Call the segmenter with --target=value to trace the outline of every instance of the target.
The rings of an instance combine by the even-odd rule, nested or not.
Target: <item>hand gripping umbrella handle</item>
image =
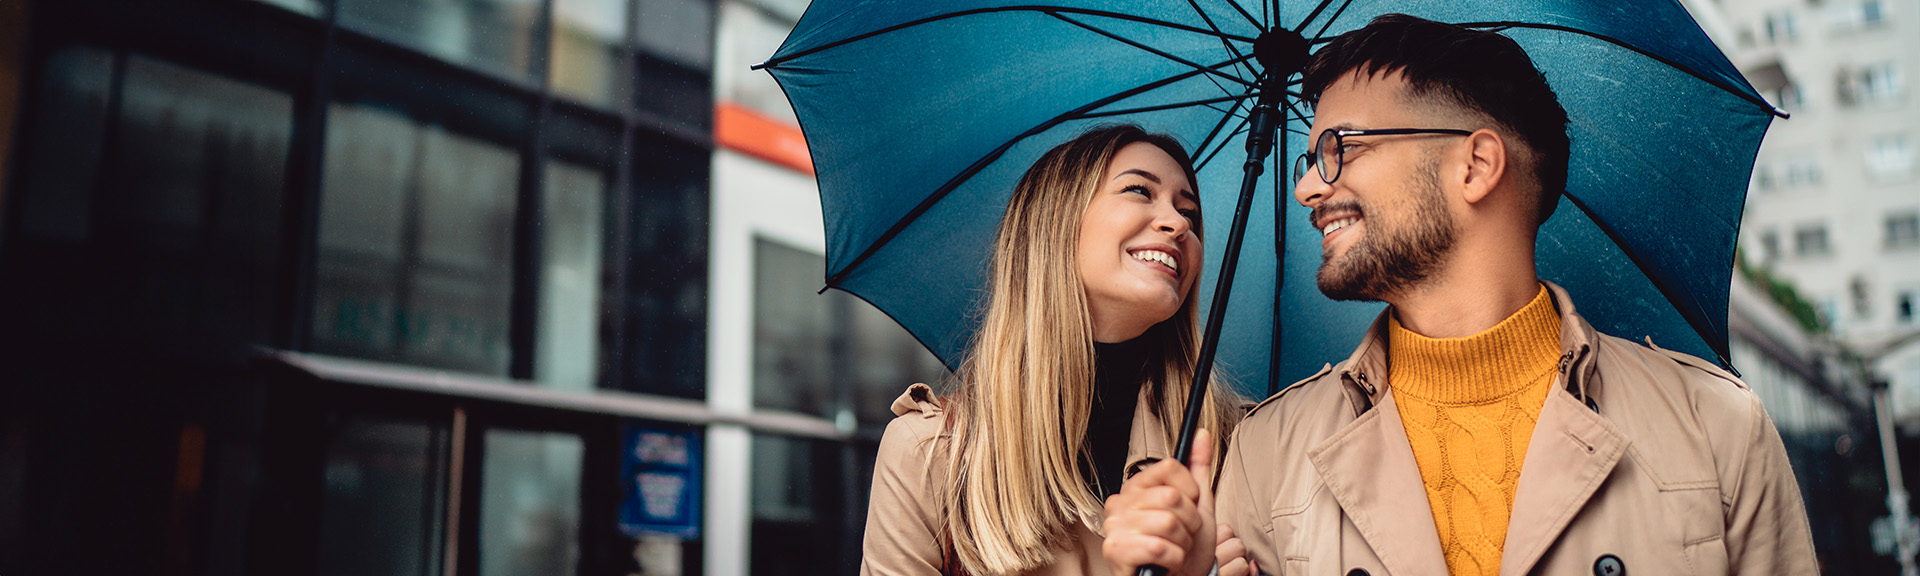
[[[1243,239],[1258,178],[1264,171],[1264,160],[1271,151],[1277,126],[1276,107],[1271,96],[1275,91],[1267,90],[1250,113],[1250,130],[1247,137],[1248,158],[1244,165],[1244,176],[1215,289],[1204,332],[1195,373],[1173,458],[1184,464],[1190,456],[1200,414],[1206,403],[1206,395],[1230,292],[1239,259]],[[1136,576],[1165,576],[1170,572],[1167,568],[1149,565],[1140,567]]]

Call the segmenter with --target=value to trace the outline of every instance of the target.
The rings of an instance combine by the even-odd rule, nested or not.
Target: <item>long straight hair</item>
[[[1091,459],[1084,445],[1095,387],[1093,325],[1075,257],[1082,218],[1115,154],[1130,143],[1145,142],[1164,150],[1182,166],[1190,183],[1198,187],[1189,156],[1176,140],[1129,125],[1098,127],[1047,152],[1022,176],[998,232],[991,272],[991,290],[981,329],[959,371],[947,421],[952,440],[944,505],[949,548],[967,574],[1010,574],[1052,563],[1055,549],[1070,538],[1075,522],[1099,529],[1104,506],[1080,475],[1080,462]],[[1141,336],[1150,340],[1146,403],[1166,428],[1161,431],[1170,447],[1183,415],[1197,360],[1200,335],[1195,311],[1196,281],[1176,313]],[[1238,412],[1238,396],[1216,384],[1201,419],[1221,448]],[[1204,270],[1199,253],[1188,269]],[[1198,236],[1202,229],[1197,217],[1192,230]]]

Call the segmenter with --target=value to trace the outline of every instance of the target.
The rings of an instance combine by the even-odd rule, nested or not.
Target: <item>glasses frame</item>
[[[1395,128],[1393,129],[1370,129],[1364,130],[1330,129],[1323,131],[1318,138],[1314,149],[1298,156],[1294,164],[1294,173],[1296,178],[1304,174],[1308,168],[1314,168],[1324,183],[1333,184],[1341,174],[1344,163],[1344,139],[1353,136],[1415,135],[1424,134],[1467,136],[1473,134],[1473,131],[1454,129],[1439,129]],[[1329,144],[1334,155],[1331,174],[1327,173],[1329,163],[1324,157],[1328,152]]]

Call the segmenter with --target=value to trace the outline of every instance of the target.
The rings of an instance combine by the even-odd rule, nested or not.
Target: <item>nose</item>
[[[1322,180],[1312,167],[1295,174],[1296,182],[1294,194],[1297,202],[1304,206],[1313,207],[1322,202],[1332,193],[1331,185]]]
[[[1179,239],[1192,230],[1192,224],[1186,216],[1181,214],[1179,210],[1170,203],[1156,203],[1154,215],[1151,225],[1157,230],[1166,233],[1175,239]]]

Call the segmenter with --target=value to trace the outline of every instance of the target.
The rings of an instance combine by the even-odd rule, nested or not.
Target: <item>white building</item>
[[[1874,363],[1873,368],[1893,385],[1895,410],[1905,424],[1920,424],[1920,346],[1914,346],[1916,300],[1920,300],[1920,104],[1910,84],[1920,73],[1920,2],[1885,0],[1691,0],[1687,5],[1761,93],[1793,117],[1774,122],[1758,154],[1740,242],[1747,261],[1792,284],[1844,342]]]

